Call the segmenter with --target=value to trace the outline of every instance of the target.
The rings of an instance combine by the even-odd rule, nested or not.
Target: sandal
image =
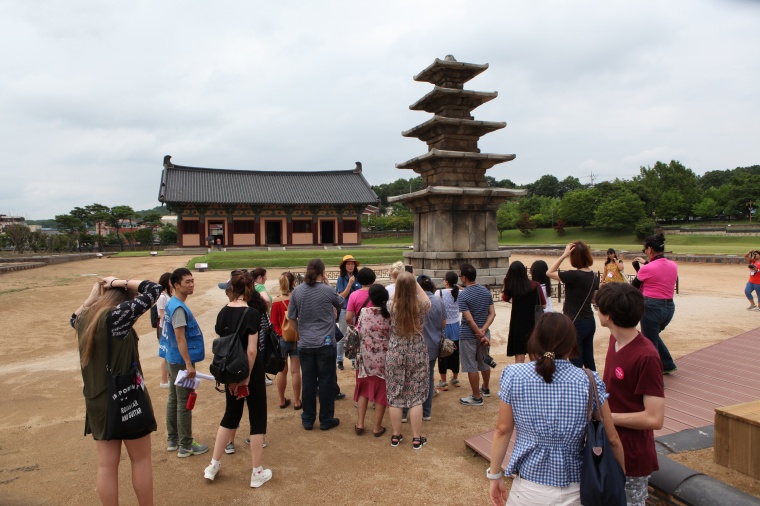
[[[377,432],[372,431],[375,438],[380,437],[385,433],[387,429],[385,427],[381,427],[381,430]]]
[[[361,428],[356,425],[355,426],[355,431],[356,435],[363,435],[365,429],[362,426]]]
[[[279,405],[280,409],[284,409],[291,405],[291,400],[289,399],[285,399],[284,403],[283,403]]]
[[[413,450],[417,450],[421,449],[423,445],[427,443],[427,441],[426,437],[422,436],[417,438],[413,438]]]
[[[391,440],[391,446],[395,447],[399,445],[399,444],[403,439],[403,435],[399,434],[400,435],[392,435]]]
[[[293,409],[297,411],[297,410],[301,410],[302,408],[302,404],[295,405],[294,403],[293,408]]]

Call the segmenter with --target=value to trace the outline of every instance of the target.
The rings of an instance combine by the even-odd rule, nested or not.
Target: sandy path
[[[213,484],[201,478],[209,456],[180,459],[165,450],[164,409],[167,391],[158,389],[158,363],[155,335],[146,318],[135,326],[141,337],[140,350],[160,428],[153,438],[156,504],[178,504],[188,497],[201,504],[257,502],[263,504],[389,504],[403,502],[418,504],[487,504],[487,482],[482,475],[487,463],[464,448],[463,438],[494,426],[498,404],[494,396],[481,408],[460,406],[458,397],[466,395],[465,388],[443,393],[434,400],[433,421],[424,423],[424,431],[430,442],[423,451],[413,453],[409,440],[392,449],[386,438],[358,437],[352,431],[356,412],[350,399],[336,404],[336,413],[343,425],[329,432],[302,431],[297,411],[278,409],[276,390],[269,388],[268,444],[264,463],[274,471],[273,481],[257,491],[248,488],[249,460],[247,449],[240,449],[246,427],[237,438],[238,454],[224,457],[224,468]],[[75,342],[67,317],[85,297],[96,275],[157,279],[161,273],[185,264],[190,257],[158,257],[90,260],[7,274],[0,276],[0,413],[0,504],[97,504],[94,482],[96,463],[93,439],[82,435],[84,413]],[[711,264],[684,264],[680,266],[681,294],[676,296],[676,316],[663,336],[675,358],[760,325],[760,313],[747,311],[743,291],[747,276],[744,266]],[[224,272],[195,273],[197,292],[188,301],[206,332],[209,350],[216,314],[226,299],[215,283],[226,278]],[[224,409],[224,397],[205,384],[200,390],[194,421],[195,439],[211,445]],[[504,355],[510,308],[499,302],[494,330],[495,342],[493,353],[501,369],[508,361]],[[136,504],[129,482],[129,462],[123,462],[120,479],[123,504]],[[595,344],[597,365],[603,365],[608,335],[598,326]],[[353,370],[339,373],[340,382],[347,394],[353,393]],[[272,292],[280,269],[270,269]],[[514,256],[528,265],[538,257]],[[208,359],[199,369],[207,370]]]

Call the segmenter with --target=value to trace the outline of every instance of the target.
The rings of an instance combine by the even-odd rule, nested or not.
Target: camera
[[[493,358],[489,355],[486,355],[483,360],[485,364],[486,364],[492,368],[496,368],[497,364]]]

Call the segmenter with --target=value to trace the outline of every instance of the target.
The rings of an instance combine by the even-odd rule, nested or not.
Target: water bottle
[[[332,342],[331,335],[330,337],[329,335],[325,337],[324,346],[330,346]]]
[[[196,401],[197,395],[195,391],[192,391],[188,396],[186,407],[187,410],[193,410]]]

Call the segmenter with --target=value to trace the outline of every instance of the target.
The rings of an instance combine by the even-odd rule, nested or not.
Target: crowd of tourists
[[[344,370],[347,357],[356,373],[353,399],[358,410],[353,429],[359,437],[370,430],[375,438],[386,437],[385,412],[390,412],[390,446],[404,445],[403,424],[408,421],[413,451],[427,444],[422,422],[432,419],[433,398],[442,390],[461,387],[465,375],[468,388],[458,402],[465,406],[480,407],[491,394],[491,326],[496,315],[491,290],[478,282],[476,268],[466,262],[443,276],[441,289],[428,277],[397,261],[389,270],[390,285],[377,284],[375,272],[346,254],[334,285],[328,280],[324,261],[312,258],[299,285],[290,271],[280,274],[278,296],[267,294],[265,268],[232,270],[228,280],[218,284],[229,300],[217,315],[214,331],[217,336],[237,335],[248,365],[240,380],[223,384],[226,402],[204,478],[213,481],[221,471],[223,454],[235,453],[235,435],[247,407],[251,458],[251,487],[259,488],[274,476],[263,464],[267,418],[265,355],[268,335],[276,331],[286,363],[274,379],[280,408],[298,410],[303,430],[330,430],[341,425],[335,414],[335,401],[345,397],[338,384],[337,370]],[[625,280],[623,263],[611,249],[601,277],[591,269],[593,257],[584,241],[570,242],[552,266],[539,259],[528,268],[520,261],[512,262],[503,281],[501,299],[511,307],[506,354],[516,362],[503,369],[496,388],[499,408],[488,475],[492,504],[580,504],[582,460],[589,406],[604,426],[616,463],[625,474],[624,493],[628,505],[644,505],[649,475],[658,468],[652,432],[662,426],[664,417],[663,376],[677,369],[660,335],[672,318],[677,265],[664,256],[664,236],[647,237],[642,254],[631,264],[637,273],[631,284]],[[206,339],[187,302],[195,287],[192,272],[181,267],[160,277],[159,283],[107,277],[95,283],[89,296],[71,317],[79,345],[86,408],[85,433],[95,438],[98,458],[97,489],[102,504],[118,504],[118,471],[122,440],[132,463],[132,483],[140,505],[154,503],[150,435],[157,427],[137,351],[138,338],[132,325],[156,303],[156,324],[162,368],[160,387],[169,389],[166,410],[167,449],[182,458],[208,453],[209,447],[195,439],[192,422],[196,365],[205,359]],[[610,332],[603,379],[595,373],[593,342],[597,321]],[[501,469],[513,431],[517,438],[504,474],[514,477],[508,499]],[[552,309],[553,281],[565,284],[565,300],[560,314]],[[454,342],[454,351],[438,357],[444,341]],[[592,384],[596,386],[599,401],[589,402]],[[559,269],[569,257],[572,270]],[[371,403],[375,415],[366,420]],[[290,381],[292,399],[286,395]]]

